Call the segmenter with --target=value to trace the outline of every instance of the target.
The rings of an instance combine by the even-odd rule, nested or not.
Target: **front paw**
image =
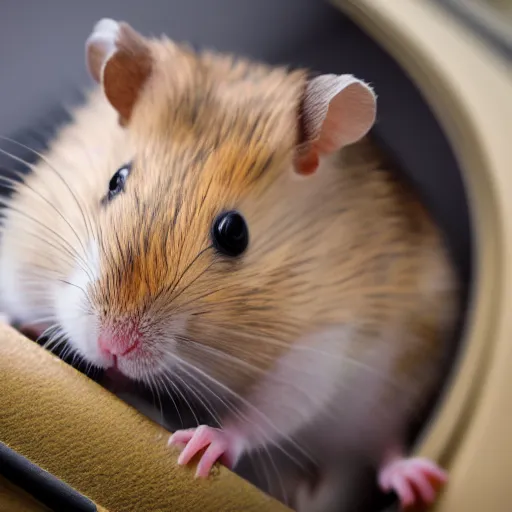
[[[187,465],[196,454],[206,448],[198,464],[195,476],[204,478],[208,477],[215,463],[218,461],[227,467],[232,468],[238,457],[238,450],[236,450],[236,443],[232,437],[221,429],[214,428],[204,425],[202,425],[196,428],[177,431],[169,439],[168,445],[186,445],[178,458],[178,464],[183,465]]]
[[[380,470],[379,475],[379,486],[385,492],[394,491],[398,496],[402,510],[408,509],[414,507],[422,508],[432,505],[437,497],[438,489],[446,483],[447,479],[446,473],[433,462],[427,459],[419,458],[398,458],[389,460]]]

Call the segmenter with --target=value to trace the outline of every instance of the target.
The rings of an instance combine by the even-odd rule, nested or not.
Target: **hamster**
[[[402,507],[432,503],[448,475],[433,461],[407,457],[407,428],[441,380],[440,362],[457,315],[457,278],[438,230],[413,192],[399,180],[368,135],[376,119],[376,97],[370,85],[350,75],[312,75],[306,70],[290,70],[210,52],[197,52],[165,38],[147,39],[125,23],[104,19],[96,25],[86,44],[87,66],[97,84],[74,118],[7,202],[0,247],[0,297],[2,310],[14,321],[65,336],[69,347],[93,366],[116,371],[131,379],[165,387],[188,388],[220,422],[220,429],[205,425],[175,432],[168,443],[183,447],[177,462],[186,465],[201,451],[196,475],[206,477],[217,460],[233,468],[244,455],[277,449],[275,464],[290,506],[302,512],[355,510],[363,493],[357,483],[364,468],[371,467],[381,491],[396,493]],[[307,464],[291,464],[292,453],[307,460]]]

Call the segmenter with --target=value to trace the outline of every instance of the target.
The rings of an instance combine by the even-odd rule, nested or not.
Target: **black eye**
[[[215,220],[212,229],[212,237],[215,248],[223,254],[234,257],[241,255],[247,248],[249,241],[249,235],[247,225],[241,214],[236,211],[230,211],[220,214]]]
[[[112,177],[109,182],[109,187],[107,196],[109,200],[110,200],[118,194],[124,190],[124,186],[127,178],[130,172],[131,166],[129,165],[125,165],[118,170]]]

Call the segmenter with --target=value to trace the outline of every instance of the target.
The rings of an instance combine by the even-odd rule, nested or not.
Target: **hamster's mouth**
[[[104,372],[105,377],[114,382],[120,382],[137,381],[143,378],[146,374],[151,373],[151,368],[145,368],[145,364],[141,362],[134,351],[131,355],[125,357],[125,354],[119,355],[111,354]]]
[[[118,357],[116,355],[112,355],[111,358],[110,365],[105,371],[105,375],[109,377],[110,378],[117,380],[121,378],[127,378],[124,373],[120,370],[119,365]]]
[[[129,364],[130,358],[125,358],[125,354],[121,355],[111,355],[111,365],[108,367],[107,372],[111,372],[112,375],[121,375],[125,377],[125,378],[129,378],[126,371],[127,363]]]

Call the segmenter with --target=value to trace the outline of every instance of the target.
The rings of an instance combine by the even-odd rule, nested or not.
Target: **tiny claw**
[[[385,492],[394,491],[398,496],[402,510],[415,506],[424,506],[433,504],[437,497],[438,489],[447,482],[447,474],[433,462],[427,459],[421,458],[394,458],[382,466],[379,472],[378,482],[381,489]]]

